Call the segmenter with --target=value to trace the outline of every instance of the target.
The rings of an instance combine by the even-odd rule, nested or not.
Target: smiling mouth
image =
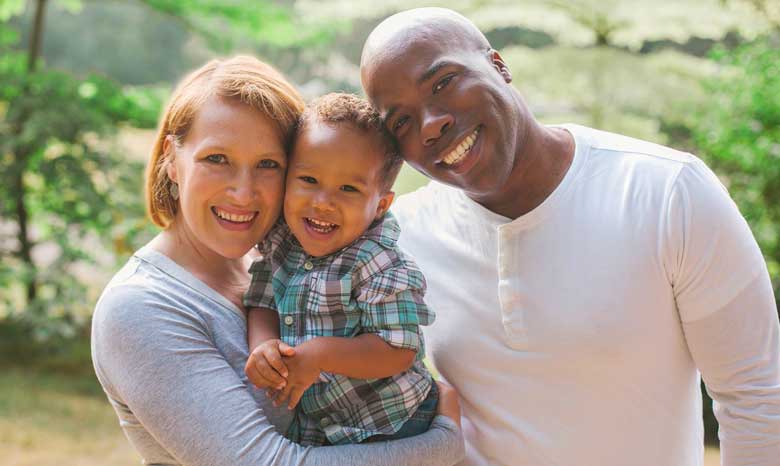
[[[221,219],[231,223],[240,224],[248,223],[254,220],[258,213],[257,211],[247,214],[240,215],[231,213],[220,209],[216,207],[212,207],[211,209],[214,214]]]
[[[304,217],[304,222],[313,230],[318,233],[326,234],[331,232],[339,228],[339,225],[332,223],[308,217]]]
[[[471,134],[462,140],[458,146],[443,157],[438,163],[448,166],[455,165],[462,161],[473,147],[478,138],[481,127],[477,127]]]

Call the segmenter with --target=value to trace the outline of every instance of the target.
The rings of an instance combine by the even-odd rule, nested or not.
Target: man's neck
[[[495,213],[511,219],[516,219],[528,213],[543,203],[561,183],[573,161],[575,146],[573,135],[563,128],[551,128],[535,124],[530,127],[527,136],[521,145],[523,152],[501,191],[488,196],[474,196],[467,194],[475,201]]]

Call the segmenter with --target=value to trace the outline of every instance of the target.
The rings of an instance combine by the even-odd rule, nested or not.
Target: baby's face
[[[382,216],[389,207],[394,194],[380,187],[379,178],[384,158],[376,137],[345,124],[334,125],[313,121],[298,135],[287,173],[284,206],[284,217],[292,232],[310,256],[324,256],[339,250],[351,243],[361,236],[374,220]]]

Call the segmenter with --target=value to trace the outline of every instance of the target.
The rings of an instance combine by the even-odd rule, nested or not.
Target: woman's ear
[[[165,167],[168,178],[175,183],[178,183],[177,174],[175,163],[176,149],[176,143],[173,135],[166,135],[163,145],[163,153],[167,154],[166,161],[166,167]]]
[[[375,219],[380,219],[387,211],[390,207],[394,199],[394,192],[388,191],[381,197],[379,202],[377,206],[377,210],[376,214]]]

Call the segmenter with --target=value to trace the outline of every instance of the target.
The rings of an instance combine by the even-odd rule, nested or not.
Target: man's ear
[[[381,198],[377,206],[377,210],[376,214],[375,219],[380,219],[387,211],[390,207],[394,199],[394,192],[388,190]]]
[[[166,167],[165,167],[168,178],[175,183],[178,183],[177,174],[176,168],[174,163],[176,154],[175,150],[176,144],[173,135],[167,135],[164,140],[163,145],[163,153],[167,154],[166,161]]]
[[[511,83],[512,79],[511,73],[507,65],[497,50],[491,49],[489,52],[490,59],[493,66],[502,76],[506,83]]]

